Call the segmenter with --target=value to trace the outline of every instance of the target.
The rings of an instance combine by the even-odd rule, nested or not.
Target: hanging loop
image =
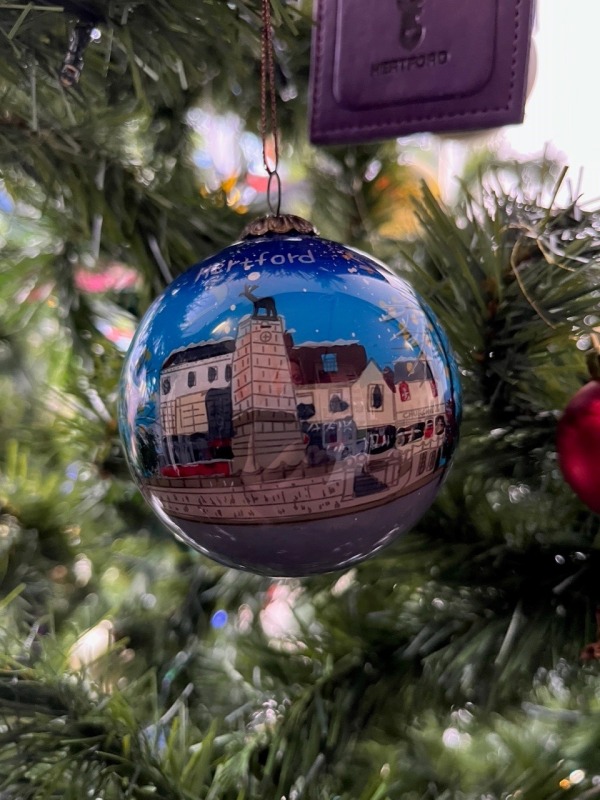
[[[270,212],[276,216],[280,216],[281,200],[281,180],[278,172],[279,162],[279,136],[277,116],[277,100],[275,78],[275,71],[273,37],[270,0],[262,0],[261,64],[260,99],[260,109],[261,113],[260,126],[264,167],[269,177],[267,188],[267,202]],[[267,144],[270,135],[272,142],[272,156],[267,156]]]
[[[280,216],[281,200],[281,180],[278,172],[275,170],[269,173],[267,188],[267,203],[271,213],[278,217]],[[275,196],[273,199],[273,192],[274,191]],[[274,183],[276,187],[272,187]]]
[[[268,176],[266,199],[271,214],[254,220],[246,225],[241,235],[242,240],[258,238],[274,235],[300,234],[314,236],[318,234],[312,223],[298,216],[281,213],[281,199],[282,193],[281,178],[279,174],[279,133],[277,119],[277,99],[276,94],[274,52],[270,0],[262,0],[262,6],[260,104],[260,132],[262,143],[262,151],[264,167]]]

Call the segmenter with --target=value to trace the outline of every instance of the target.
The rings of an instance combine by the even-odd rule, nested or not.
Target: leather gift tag
[[[310,137],[315,144],[347,143],[389,138],[425,131],[444,132],[490,128],[523,121],[534,0],[357,0],[317,0],[311,55],[311,92]]]

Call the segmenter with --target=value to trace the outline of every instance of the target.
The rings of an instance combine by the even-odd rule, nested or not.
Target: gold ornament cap
[[[318,235],[318,232],[312,223],[301,217],[290,214],[281,214],[277,215],[269,215],[258,218],[246,225],[241,234],[241,240],[263,237],[271,234],[282,235],[293,233],[308,235]]]

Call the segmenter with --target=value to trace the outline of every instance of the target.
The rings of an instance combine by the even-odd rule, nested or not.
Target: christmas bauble
[[[445,334],[410,285],[372,257],[311,233],[249,237],[196,265],[176,279],[150,307],[136,333],[125,362],[120,403],[121,435],[134,478],[155,512],[180,539],[222,564],[270,575],[304,575],[347,567],[368,557],[415,524],[435,498],[455,448],[460,407],[456,369]]]
[[[600,380],[592,380],[586,384],[572,397],[559,421],[557,433],[557,445],[560,467],[566,481],[582,501],[592,510],[600,514],[600,471],[597,466],[600,452]]]

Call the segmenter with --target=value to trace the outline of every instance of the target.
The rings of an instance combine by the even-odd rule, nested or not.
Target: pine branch
[[[571,352],[562,347],[564,340],[575,340],[589,331],[584,321],[593,305],[593,291],[597,282],[599,245],[595,212],[584,212],[574,204],[558,211],[481,187],[482,199],[469,192],[455,222],[426,189],[421,215],[428,261],[416,266],[415,279],[422,284],[427,298],[442,319],[452,339],[465,372],[467,397],[481,397],[499,427],[524,414],[530,417],[553,409],[548,400],[562,406],[582,372],[582,360],[574,346]]]

